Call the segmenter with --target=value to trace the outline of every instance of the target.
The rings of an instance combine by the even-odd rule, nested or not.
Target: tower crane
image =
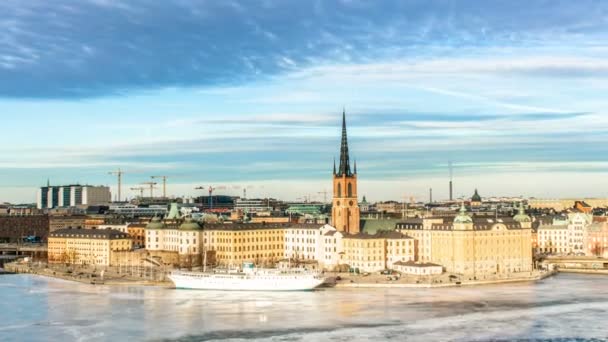
[[[157,179],[162,179],[162,180],[163,188],[162,186],[163,194],[163,198],[167,198],[166,190],[167,180],[170,177],[166,176],[151,176],[151,178],[152,180]]]
[[[130,190],[135,191],[139,191],[140,195],[140,198],[143,198],[143,194],[145,189],[147,188],[144,187],[132,187],[134,188],[130,188]]]
[[[324,203],[327,203],[327,196],[329,192],[325,189],[323,190],[325,191],[319,192],[316,193],[320,195],[322,194],[324,199]]]
[[[122,189],[122,176],[126,173],[119,168],[115,171],[108,172],[109,175],[113,175],[117,176],[117,191],[118,195],[117,200],[119,202],[121,202],[122,198],[121,187]]]
[[[147,185],[149,186],[150,194],[150,198],[154,198],[154,193],[155,185],[158,183],[154,182],[143,182],[142,185]]]

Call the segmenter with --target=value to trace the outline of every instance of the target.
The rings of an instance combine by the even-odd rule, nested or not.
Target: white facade
[[[204,233],[202,230],[191,230],[169,229],[165,228],[159,229],[153,229],[145,228],[146,240],[146,249],[153,251],[173,251],[177,252],[181,255],[199,254],[203,251]]]
[[[109,208],[112,213],[121,215],[134,216],[165,216],[168,211],[167,207],[164,205],[152,205],[148,207],[138,207],[137,205],[127,204],[122,204],[120,205],[111,205]]]
[[[538,237],[538,241],[539,251],[543,253],[554,254],[578,254],[585,253],[585,243],[586,229],[592,222],[592,215],[581,213],[570,213],[566,220],[555,219],[551,225],[539,226],[537,233]]]
[[[299,260],[316,260],[321,268],[330,268],[339,264],[340,260],[340,254],[343,250],[342,242],[343,234],[339,232],[333,227],[329,225],[325,225],[319,228],[289,228],[285,230],[285,239],[284,248],[286,257]]]
[[[258,199],[244,199],[240,198],[235,200],[234,210],[241,210],[244,212],[250,213],[267,212],[271,209],[266,205],[264,200]]]
[[[74,207],[84,205],[99,205],[111,203],[111,197],[110,188],[105,186],[94,186],[68,185],[66,186],[51,186],[43,187],[38,190],[37,201],[37,205],[38,209],[50,209],[60,207]]]

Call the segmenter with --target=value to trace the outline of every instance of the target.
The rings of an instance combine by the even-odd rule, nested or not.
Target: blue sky
[[[30,1],[4,0],[0,4],[0,201],[34,201],[35,187],[47,183],[115,184],[107,171],[120,167],[126,170],[127,188],[148,180],[151,174],[169,174],[172,195],[192,195],[194,185],[226,185],[236,195],[236,186],[249,186],[253,196],[276,196],[291,200],[328,189],[332,160],[338,154],[341,110],[346,106],[352,157],[358,160],[361,193],[374,200],[416,196],[423,200],[431,186],[437,199],[447,197],[447,160],[453,160],[457,195],[469,195],[478,186],[482,195],[518,195],[544,197],[608,196],[607,130],[608,52],[608,3],[599,1],[162,1],[78,0]]]

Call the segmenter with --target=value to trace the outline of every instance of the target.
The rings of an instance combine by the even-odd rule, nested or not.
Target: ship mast
[[[203,250],[204,254],[203,267],[203,272],[206,272],[207,260],[207,252],[206,243],[207,237],[205,236],[206,234],[204,233],[204,237]]]

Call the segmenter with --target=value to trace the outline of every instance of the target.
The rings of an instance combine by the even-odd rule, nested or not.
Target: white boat
[[[252,263],[244,263],[242,271],[221,273],[215,272],[193,272],[175,271],[170,274],[169,277],[178,289],[189,289],[239,291],[297,291],[312,290],[320,286],[325,282],[325,278],[316,273],[301,271],[286,271],[274,269],[256,269]]]

